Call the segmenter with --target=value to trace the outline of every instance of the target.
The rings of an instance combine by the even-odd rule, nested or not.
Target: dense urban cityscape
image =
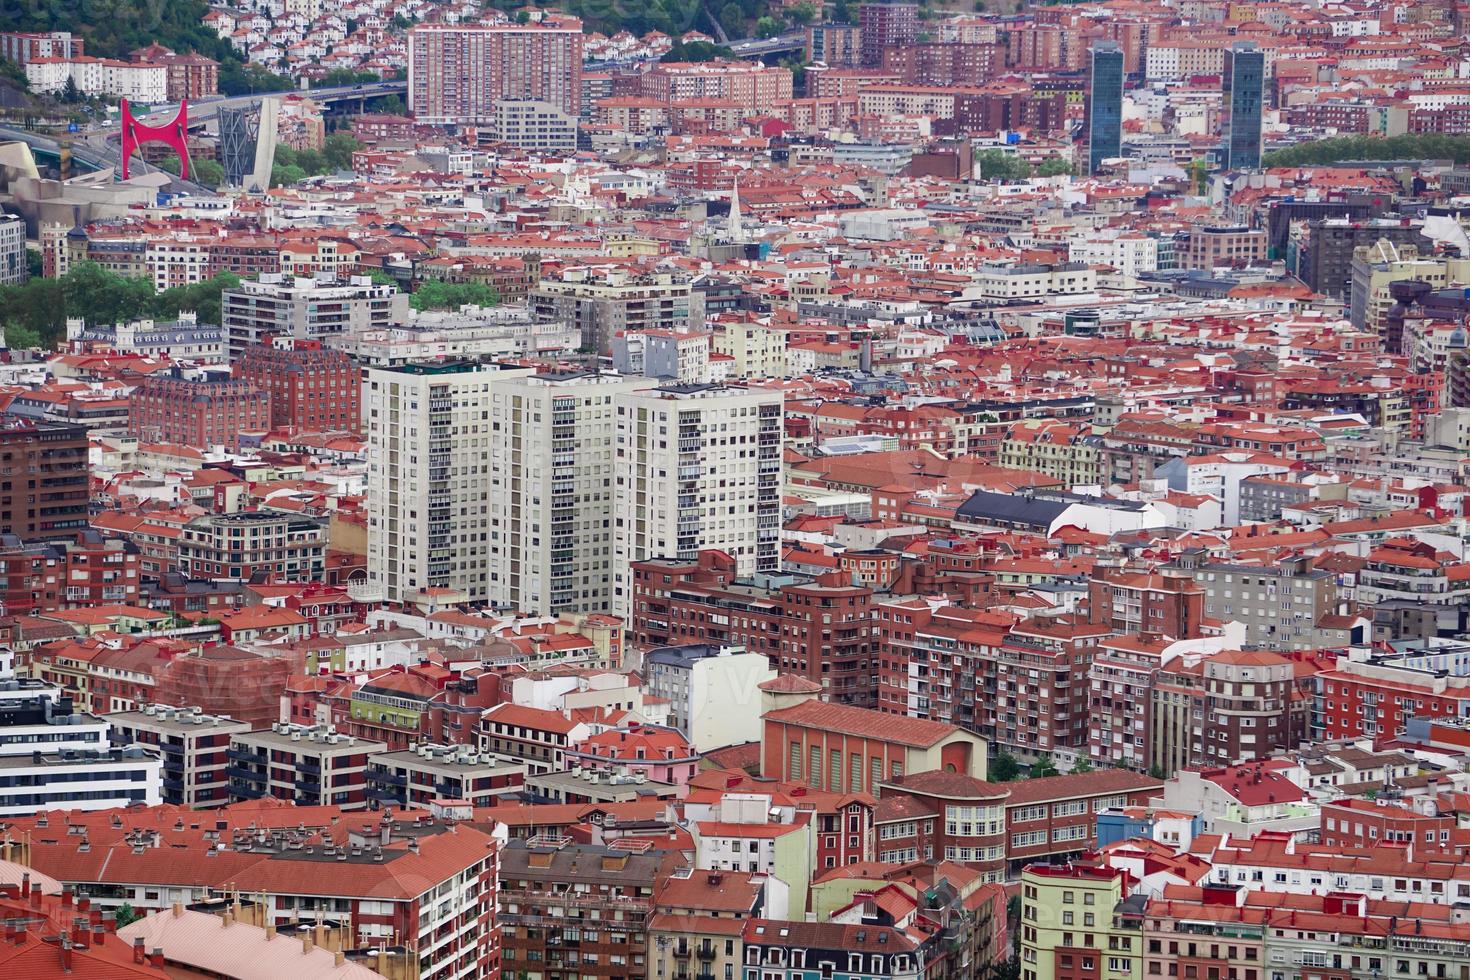
[[[0,19],[0,969],[17,977],[128,980],[1470,980],[1470,7],[1455,0],[722,0],[546,0],[163,0],[135,5],[34,0]]]

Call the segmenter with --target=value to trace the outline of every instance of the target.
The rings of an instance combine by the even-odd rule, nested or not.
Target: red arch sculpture
[[[160,126],[150,126],[136,120],[126,99],[120,101],[121,117],[121,177],[128,180],[130,155],[144,142],[160,142],[172,146],[179,158],[182,178],[188,179],[188,157],[186,144],[188,131],[187,100],[182,100],[175,118]]]

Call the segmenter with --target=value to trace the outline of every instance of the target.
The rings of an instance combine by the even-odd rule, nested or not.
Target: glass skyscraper
[[[1115,41],[1097,41],[1091,46],[1087,114],[1087,139],[1088,151],[1087,174],[1097,173],[1103,159],[1121,156],[1123,82],[1124,78],[1124,53]]]
[[[1261,162],[1263,93],[1265,72],[1264,53],[1253,42],[1235,42],[1225,53],[1223,82],[1226,87],[1229,112],[1225,130],[1225,166],[1231,170],[1259,168]]]

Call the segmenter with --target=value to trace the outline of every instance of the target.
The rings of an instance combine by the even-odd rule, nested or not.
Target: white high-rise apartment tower
[[[615,397],[655,384],[647,378],[583,372],[524,376],[496,383],[490,400],[492,487],[488,502],[491,521],[491,602],[534,615],[610,611],[613,594]]]
[[[783,397],[782,392],[711,385],[676,385],[619,394],[616,400],[616,483],[613,566],[615,573],[614,613],[627,617],[631,595],[630,562],[656,557],[694,558],[701,549],[720,549],[735,557],[741,575],[778,571],[781,506]]]
[[[368,436],[368,580],[387,601],[402,601],[425,589],[445,589],[463,596],[462,602],[490,602],[491,540],[490,498],[492,486],[490,403],[494,386],[531,373],[533,369],[460,361],[449,361],[369,369],[364,385],[363,410]]]

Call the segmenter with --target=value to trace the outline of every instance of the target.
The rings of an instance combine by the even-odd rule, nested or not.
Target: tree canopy
[[[67,318],[80,318],[92,327],[145,318],[175,319],[181,311],[193,310],[201,323],[218,324],[220,319],[220,295],[223,289],[239,286],[239,277],[227,271],[201,283],[175,287],[156,293],[150,280],[124,277],[90,261],[79,263],[60,278],[31,278],[24,283],[0,287],[0,327],[9,348],[35,347],[54,348],[64,337]]]
[[[481,283],[450,283],[432,280],[421,284],[411,293],[410,302],[413,308],[420,311],[429,310],[456,309],[465,305],[488,307],[499,305],[500,299],[498,291],[492,287]]]
[[[1470,162],[1470,137],[1435,134],[1412,134],[1389,137],[1358,135],[1343,136],[1301,143],[1269,152],[1263,157],[1262,166],[1267,167],[1322,165],[1352,160],[1449,159],[1459,164]]]
[[[988,149],[975,156],[974,165],[981,178],[986,180],[997,179],[1004,181],[1014,181],[1028,179],[1031,175],[1031,167],[1028,161],[1015,154],[1010,154],[997,149]]]

